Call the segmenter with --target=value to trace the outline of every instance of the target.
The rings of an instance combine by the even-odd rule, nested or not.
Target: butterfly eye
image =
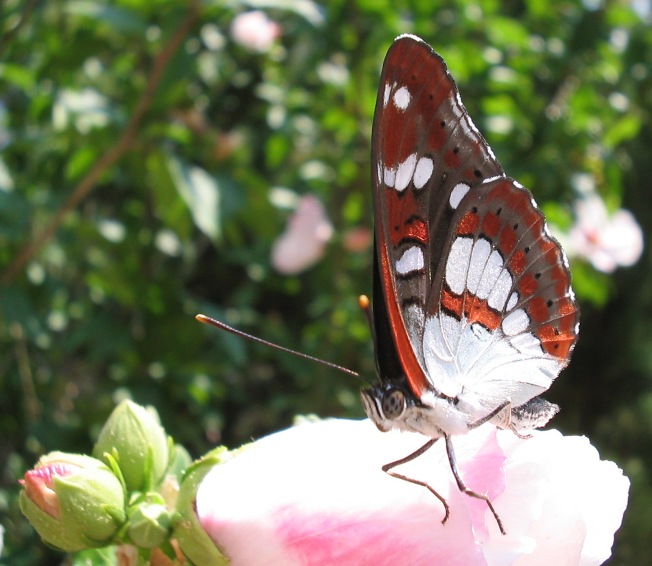
[[[382,403],[382,410],[386,419],[398,419],[403,413],[406,406],[405,396],[403,392],[397,389],[390,389],[383,394]]]

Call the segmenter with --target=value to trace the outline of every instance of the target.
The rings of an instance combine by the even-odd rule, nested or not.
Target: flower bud
[[[97,459],[81,455],[53,452],[41,458],[35,468],[27,473],[21,482],[25,489],[20,495],[20,506],[22,511],[46,543],[66,551],[73,551],[104,546],[110,543],[126,519],[125,506],[125,494],[121,483],[108,467]]]
[[[161,426],[155,413],[136,404],[129,400],[125,400],[116,407],[103,427],[93,450],[93,456],[111,465],[112,459],[117,463],[126,485],[128,491],[148,491],[159,483],[168,465],[170,449],[167,435]]]
[[[158,494],[151,493],[148,494],[131,507],[129,514],[129,526],[127,532],[129,539],[137,546],[141,548],[153,549],[163,545],[168,539],[169,532],[171,521],[170,513],[166,507],[164,499]]]

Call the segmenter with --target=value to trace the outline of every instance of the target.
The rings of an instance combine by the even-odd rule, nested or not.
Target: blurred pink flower
[[[288,275],[298,274],[315,264],[322,256],[325,250],[326,243],[332,238],[333,228],[327,217],[321,201],[313,195],[306,195],[301,198],[297,208],[290,218],[286,229],[273,244],[271,255],[271,263],[278,272]]]
[[[630,266],[637,262],[643,251],[643,235],[640,227],[631,212],[621,209],[610,215],[603,200],[596,194],[590,194],[577,202],[575,206],[576,222],[568,236],[568,241],[565,246],[569,254],[585,258],[599,271],[610,273],[620,266]]]
[[[370,229],[366,227],[358,227],[346,231],[343,236],[343,245],[346,250],[356,253],[367,252],[371,246],[373,241],[373,236]]]
[[[485,503],[460,493],[448,466],[443,440],[419,458],[399,468],[403,474],[428,481],[448,501],[452,514],[444,526],[442,504],[424,488],[390,477],[379,467],[409,454],[426,441],[422,436],[397,432],[380,433],[370,421],[329,420],[300,425],[261,440],[236,452],[233,459],[212,469],[197,488],[196,511],[202,527],[234,564],[258,564],[292,566],[393,565],[397,564],[424,565],[596,565],[609,558],[614,533],[620,525],[627,500],[629,481],[614,463],[602,460],[585,437],[563,437],[558,431],[537,431],[527,440],[486,425],[454,440],[461,473],[471,488],[490,495],[508,533],[503,537]]]
[[[230,30],[233,40],[249,49],[260,52],[265,52],[269,50],[273,43],[281,34],[282,28],[277,22],[270,20],[264,12],[256,10],[240,14],[234,18]]]

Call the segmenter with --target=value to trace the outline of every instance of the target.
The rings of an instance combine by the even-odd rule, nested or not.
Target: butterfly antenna
[[[223,322],[202,314],[198,314],[195,318],[201,322],[226,331],[243,338],[262,344],[289,354],[315,362],[347,374],[368,384],[369,382],[358,373],[352,370],[328,361],[288,348],[247,333],[228,325]]]

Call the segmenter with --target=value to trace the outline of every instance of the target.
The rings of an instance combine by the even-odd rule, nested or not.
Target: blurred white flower
[[[218,547],[236,564],[259,564],[291,566],[429,564],[456,564],[468,566],[597,565],[607,560],[627,503],[629,481],[614,463],[602,460],[585,437],[564,437],[557,431],[536,431],[526,440],[486,424],[454,440],[458,465],[469,487],[490,496],[508,534],[502,535],[485,503],[460,493],[450,470],[443,440],[419,458],[401,467],[400,474],[427,481],[450,503],[450,516],[446,524],[440,524],[444,513],[441,503],[426,489],[386,475],[380,466],[410,454],[426,441],[421,435],[396,432],[380,433],[370,421],[331,420],[303,424],[263,439],[236,452],[231,460],[213,468],[200,483],[195,500],[199,522]]]
[[[59,92],[53,108],[53,122],[56,129],[62,129],[73,123],[80,133],[85,134],[96,128],[102,128],[109,123],[111,110],[108,99],[92,88],[85,88],[79,91],[64,89]]]
[[[247,48],[260,52],[265,52],[269,50],[273,43],[281,34],[282,28],[277,22],[270,20],[264,12],[256,10],[240,14],[234,18],[230,30],[233,40]]]
[[[317,73],[319,77],[324,83],[331,84],[335,86],[345,86],[349,80],[350,76],[348,68],[346,66],[346,62],[343,56],[337,54],[329,61],[324,61],[317,66]]]
[[[581,198],[575,205],[576,222],[564,240],[566,251],[571,255],[579,256],[588,260],[596,269],[606,273],[610,273],[620,266],[630,266],[637,262],[643,252],[643,234],[641,228],[630,211],[619,209],[610,215],[604,202],[597,194],[593,193]]]
[[[271,255],[272,266],[279,272],[286,275],[294,275],[306,270],[313,265],[322,257],[327,243],[333,235],[333,228],[319,199],[312,195],[306,195],[300,199],[296,210],[290,218],[286,229],[273,244]]]

